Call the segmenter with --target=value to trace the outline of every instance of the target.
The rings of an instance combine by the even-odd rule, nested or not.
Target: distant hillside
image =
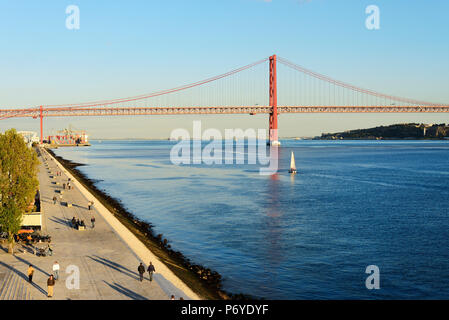
[[[409,124],[398,124],[387,126],[383,126],[367,129],[359,129],[336,133],[323,133],[320,139],[328,140],[353,139],[428,139],[442,139],[449,138],[449,125],[444,124],[421,124],[411,123]]]

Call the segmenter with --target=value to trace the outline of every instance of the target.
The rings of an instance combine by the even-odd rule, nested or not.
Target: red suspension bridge
[[[40,139],[43,143],[43,118],[48,117],[103,116],[165,115],[240,114],[269,114],[270,144],[278,144],[278,115],[288,113],[427,113],[442,113],[449,112],[449,104],[441,104],[394,96],[358,87],[309,70],[285,59],[273,56],[223,74],[190,84],[170,89],[132,97],[99,101],[54,105],[43,105],[31,108],[10,108],[0,109],[0,120],[12,118],[29,117],[40,119]]]

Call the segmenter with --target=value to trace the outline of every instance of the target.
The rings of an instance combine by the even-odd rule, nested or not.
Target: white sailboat
[[[294,174],[298,173],[297,172],[295,163],[294,154],[292,150],[291,155],[291,161],[290,166],[289,173]]]

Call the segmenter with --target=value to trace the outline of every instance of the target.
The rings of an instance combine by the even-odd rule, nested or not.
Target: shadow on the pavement
[[[91,259],[97,262],[109,267],[126,275],[134,279],[139,280],[139,277],[137,276],[137,272],[134,272],[121,265],[117,263],[104,258],[99,257],[95,255],[94,257],[90,256],[87,256]],[[137,271],[137,266],[136,269]]]
[[[76,207],[82,209],[88,210],[88,208],[80,205],[74,204],[71,205],[74,207]]]
[[[16,255],[14,255],[15,258],[20,261],[26,264],[27,268],[31,263],[33,266],[33,268],[39,271],[48,277],[51,275],[40,268],[26,260]]]
[[[113,289],[134,300],[149,300],[149,299],[126,288],[117,283],[111,284],[103,280],[103,282],[104,282]]]
[[[0,265],[1,265],[14,272],[28,283],[29,283],[28,278],[24,273],[16,269],[11,266],[4,263],[0,261]],[[46,295],[47,295],[47,292],[38,285],[36,283],[32,282],[31,285],[37,289],[37,290]],[[33,266],[35,267],[34,264]]]
[[[48,203],[53,203],[53,201],[50,197],[42,196],[41,197],[41,202]]]
[[[59,218],[55,216],[52,217],[48,219],[51,221],[62,225],[71,227],[71,221],[69,220]]]

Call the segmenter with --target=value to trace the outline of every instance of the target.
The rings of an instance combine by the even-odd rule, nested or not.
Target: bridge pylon
[[[278,140],[278,122],[277,99],[277,83],[276,60],[276,55],[274,55],[269,57],[269,67],[270,65],[269,72],[270,72],[269,77],[269,104],[271,107],[271,112],[269,116],[269,140],[268,144],[274,146],[280,145],[280,142]]]
[[[43,144],[43,106],[40,106],[39,112],[40,110],[40,117],[39,115],[40,119],[40,144]]]

